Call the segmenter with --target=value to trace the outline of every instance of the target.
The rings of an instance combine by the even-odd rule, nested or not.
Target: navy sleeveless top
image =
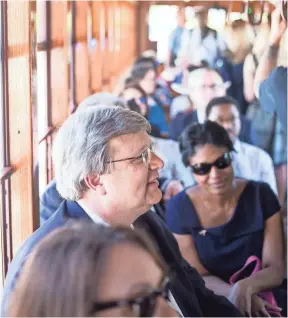
[[[171,231],[176,234],[191,235],[193,239],[202,265],[213,275],[218,277],[227,282],[234,273],[243,267],[248,257],[254,255],[262,259],[262,251],[264,236],[264,224],[266,220],[280,210],[280,206],[277,198],[267,183],[260,182],[249,181],[240,196],[231,219],[226,224],[211,228],[202,228],[198,215],[193,203],[184,190],[169,200],[166,206],[166,222]]]

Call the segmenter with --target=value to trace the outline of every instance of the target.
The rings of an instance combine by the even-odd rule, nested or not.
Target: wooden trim
[[[69,93],[70,101],[70,113],[76,112],[75,111],[77,107],[76,102],[76,91],[75,66],[75,46],[72,44],[76,43],[75,32],[75,25],[76,9],[76,5],[75,1],[71,1],[70,3],[69,1],[71,16],[71,28],[69,36],[70,41],[68,42],[70,53],[69,75],[69,89],[70,95]]]
[[[8,86],[8,65],[7,48],[8,44],[7,33],[7,2],[2,0],[0,4],[1,8],[1,42],[2,46],[1,59],[1,75],[2,87],[1,102],[3,126],[1,143],[2,142],[4,146],[3,159],[3,163],[6,168],[3,172],[1,180],[1,208],[2,212],[1,219],[2,247],[3,270],[5,276],[8,270],[8,266],[9,262],[12,258],[12,253],[13,245],[12,247],[11,215],[11,211],[10,180],[5,178],[11,177],[12,171],[9,167],[10,163],[10,154],[9,133],[9,118],[8,105],[9,101]]]
[[[39,140],[38,144],[41,144],[42,142],[47,140],[49,136],[50,137],[52,135],[56,128],[54,127],[48,127],[48,130],[47,131],[41,139]]]
[[[30,98],[32,111],[31,126],[32,127],[31,132],[32,151],[33,151],[31,166],[32,182],[32,197],[33,207],[32,211],[33,223],[33,232],[39,227],[40,223],[40,213],[39,208],[40,204],[39,195],[39,171],[38,148],[38,118],[37,81],[37,33],[36,14],[37,16],[36,7],[36,1],[29,1],[29,14],[30,36],[30,49],[29,53],[30,61]]]
[[[4,167],[0,172],[0,181],[2,182],[8,179],[15,171],[12,167],[8,166],[10,167]]]

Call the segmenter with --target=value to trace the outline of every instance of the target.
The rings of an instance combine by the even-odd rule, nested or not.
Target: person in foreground
[[[159,175],[158,171],[163,165],[162,160],[153,153],[149,136],[150,126],[146,119],[138,113],[118,107],[104,107],[98,106],[79,111],[69,117],[58,131],[53,146],[53,158],[57,189],[64,200],[58,209],[39,229],[26,240],[14,258],[9,268],[5,283],[2,309],[5,308],[7,298],[17,284],[17,280],[27,257],[38,243],[52,231],[72,220],[84,220],[109,226],[133,226],[135,230],[142,229],[146,230],[158,249],[169,270],[173,270],[175,274],[171,280],[169,299],[178,313],[183,316],[241,316],[238,310],[224,297],[218,296],[205,287],[204,281],[198,273],[182,258],[176,241],[164,222],[153,211],[149,211],[152,205],[159,202],[162,196],[157,179]]]
[[[234,178],[231,154],[234,150],[233,145],[225,129],[214,122],[208,121],[203,124],[190,125],[182,134],[180,140],[180,148],[184,165],[190,166],[197,184],[184,190],[169,200],[166,206],[166,223],[175,236],[183,256],[203,277],[207,286],[217,293],[227,297],[244,315],[269,316],[268,310],[279,312],[278,306],[269,304],[257,295],[261,292],[277,288],[274,293],[279,306],[283,308],[283,314],[286,314],[286,291],[279,288],[284,278],[284,254],[282,228],[279,203],[274,193],[266,183]],[[244,266],[251,257],[259,263],[262,263],[262,268],[258,272],[241,280],[232,285],[231,277]]]
[[[143,317],[176,317],[176,312],[167,304],[169,277],[166,267],[158,255],[152,243],[144,234],[140,234],[128,228],[121,228],[115,229],[93,224],[76,222],[76,224],[58,229],[49,234],[29,256],[24,266],[22,274],[16,287],[9,300],[7,316],[14,317],[73,317],[77,316],[88,317],[92,316]]]

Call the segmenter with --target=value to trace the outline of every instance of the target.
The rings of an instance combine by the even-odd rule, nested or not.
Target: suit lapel
[[[93,221],[77,202],[73,201],[66,201],[65,204],[65,211],[69,218],[76,219],[81,219],[89,221]]]

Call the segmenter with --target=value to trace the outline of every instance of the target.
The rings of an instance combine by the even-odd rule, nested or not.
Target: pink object
[[[250,256],[247,260],[244,266],[238,271],[232,275],[229,281],[229,283],[233,285],[234,284],[238,281],[245,278],[246,277],[253,276],[256,273],[262,269],[262,267],[261,260],[256,256]],[[259,298],[260,297],[268,303],[276,307],[278,307],[278,305],[272,292],[273,291],[266,291],[258,294]],[[267,307],[267,311],[268,311],[270,315],[275,316],[281,317],[281,312],[275,308],[276,309],[268,308]],[[244,271],[247,270],[248,266],[251,266],[251,267],[252,272],[249,272],[248,276],[247,275],[243,277],[242,275],[246,272]],[[252,267],[253,262],[255,263],[254,267]]]

